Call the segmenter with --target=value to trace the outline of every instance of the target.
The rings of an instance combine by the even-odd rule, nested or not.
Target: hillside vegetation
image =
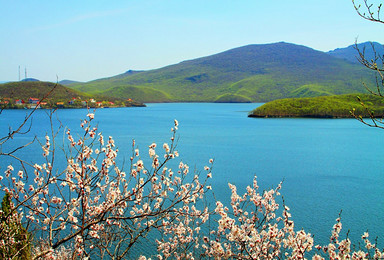
[[[26,102],[27,102],[29,98],[34,98],[41,99],[50,93],[46,100],[52,106],[58,102],[62,102],[67,105],[69,101],[76,99],[77,101],[93,99],[100,101],[113,102],[122,106],[141,106],[144,104],[131,100],[133,101],[128,102],[120,98],[106,97],[85,93],[63,86],[64,85],[49,82],[35,81],[21,81],[19,82],[11,82],[3,84],[0,84],[0,101],[4,103],[4,101],[8,101],[7,104],[13,105],[16,99],[21,99]]]
[[[180,101],[195,102],[199,101],[212,102],[216,101],[235,102],[265,102],[277,99],[295,97],[308,97],[365,92],[362,82],[370,84],[374,78],[372,74],[360,65],[353,63],[307,47],[281,42],[272,44],[250,45],[233,49],[210,56],[182,62],[177,64],[154,70],[136,72],[130,71],[117,76],[79,84],[71,84],[70,87],[85,92],[93,94],[101,94],[116,97],[132,98],[142,102],[173,102]]]
[[[365,94],[349,94],[347,95],[325,96],[310,98],[291,98],[271,101],[261,106],[250,112],[249,117],[302,117],[325,118],[345,118],[352,117],[350,111],[354,110],[356,115],[360,115],[363,117],[368,117],[369,115],[365,109],[358,100],[358,96],[376,117],[384,117],[384,99],[381,97]]]
[[[35,81],[22,81],[20,82],[13,82],[2,84],[0,84],[0,97],[6,97],[16,99],[27,99],[31,97],[41,99],[50,91],[55,87],[55,90],[50,94],[50,98],[60,100],[64,100],[75,97],[89,98],[92,96],[89,94],[83,93],[79,91],[68,88],[62,85],[49,82]]]

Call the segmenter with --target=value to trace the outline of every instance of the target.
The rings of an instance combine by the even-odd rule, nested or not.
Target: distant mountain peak
[[[358,60],[359,54],[358,50],[360,50],[360,52],[364,52],[364,57],[368,60],[374,59],[375,55],[375,53],[380,56],[383,57],[384,53],[384,49],[383,45],[377,42],[364,42],[362,43],[354,44],[344,48],[337,48],[328,52],[328,54],[334,57],[346,60],[350,62],[356,63],[360,62]]]
[[[35,82],[40,81],[40,80],[33,78],[24,78],[26,79],[22,79],[21,81],[26,82]]]
[[[130,75],[137,74],[138,73],[145,72],[142,70],[130,70],[132,69],[128,70],[123,74]]]
[[[64,79],[66,80],[62,80],[57,83],[67,86],[65,85],[75,84],[79,84],[82,82],[70,80]]]

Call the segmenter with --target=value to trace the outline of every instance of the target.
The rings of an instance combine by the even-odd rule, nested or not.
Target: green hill
[[[380,117],[384,117],[384,99],[381,97],[365,94],[346,94],[348,95],[325,96],[310,98],[291,98],[271,101],[261,106],[250,112],[249,117],[302,117],[325,118],[343,118],[352,117],[350,111],[354,110],[356,115],[360,115],[363,117],[369,117],[367,112],[358,100],[357,96],[359,96],[364,103],[375,116]]]
[[[0,84],[0,97],[4,97],[16,99],[23,99],[25,100],[31,97],[40,99],[44,97],[56,84],[55,83],[38,81],[21,81],[19,82],[11,82],[3,84]],[[64,100],[69,99],[75,97],[89,98],[92,96],[89,94],[83,93],[79,91],[68,88],[58,83],[54,90],[49,97],[53,99]]]
[[[29,98],[35,98],[40,100],[44,97],[50,92],[51,92],[46,100],[50,105],[51,107],[58,102],[64,102],[64,104],[68,104],[69,101],[76,99],[78,102],[93,99],[100,101],[110,102],[115,103],[120,106],[141,106],[144,104],[134,101],[127,101],[120,98],[107,97],[85,93],[66,87],[62,85],[49,82],[35,81],[20,81],[18,82],[11,82],[3,84],[0,84],[0,102],[8,101],[9,105],[14,105],[16,99],[21,99],[27,102]]]
[[[272,44],[250,45],[233,49],[207,57],[186,61],[159,69],[134,73],[125,73],[117,76],[85,83],[71,85],[72,88],[85,92],[95,94],[104,94],[108,96],[130,98],[145,102],[162,102],[166,101],[175,102],[179,101],[194,102],[200,101],[211,102],[223,100],[227,102],[264,102],[282,98],[293,97],[329,95],[365,92],[361,82],[372,83],[373,78],[372,74],[360,65],[351,63],[322,52],[303,46],[282,42]]]

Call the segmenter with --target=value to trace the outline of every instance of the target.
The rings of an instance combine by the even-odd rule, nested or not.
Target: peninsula
[[[77,90],[74,90],[57,83],[45,82],[40,81],[22,81],[0,84],[0,109],[9,108],[17,109],[18,108],[79,108],[90,107],[94,108],[113,107],[122,107],[145,106],[143,103],[134,101],[130,98],[107,97],[95,94],[84,93]]]

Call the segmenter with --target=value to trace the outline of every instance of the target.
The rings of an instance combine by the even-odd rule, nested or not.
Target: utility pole
[[[25,66],[25,80],[27,77],[27,68]]]
[[[22,80],[21,79],[20,72],[20,66],[19,64],[18,71],[18,81]]]

